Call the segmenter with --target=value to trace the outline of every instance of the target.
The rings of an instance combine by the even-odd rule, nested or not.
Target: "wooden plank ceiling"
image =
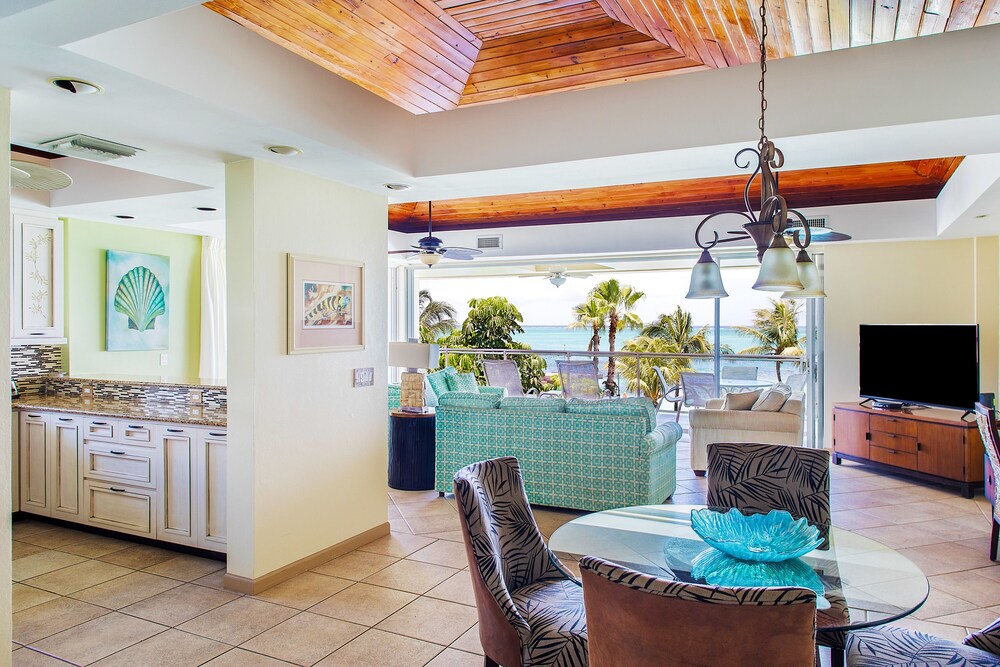
[[[720,210],[741,208],[746,175],[731,176],[473,198],[433,201],[434,231],[608,221],[709,214]],[[780,173],[780,191],[791,207],[797,208],[936,198],[961,161],[961,156],[936,159],[883,163],[820,169],[784,171]],[[389,207],[389,226],[392,230],[409,233],[426,231],[427,222],[427,202],[395,204]],[[751,189],[752,202],[759,202],[759,186]]]
[[[759,0],[214,0],[205,6],[325,68],[414,113],[426,113],[529,96],[753,62],[758,59]],[[782,58],[1000,23],[1000,0],[767,0],[770,30],[769,57]]]

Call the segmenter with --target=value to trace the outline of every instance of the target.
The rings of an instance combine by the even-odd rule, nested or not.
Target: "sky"
[[[567,326],[573,319],[572,310],[575,305],[586,300],[587,294],[597,283],[613,277],[646,293],[646,297],[639,302],[638,313],[644,322],[653,321],[659,314],[671,312],[679,305],[692,314],[694,323],[699,326],[713,323],[714,300],[689,300],[685,298],[690,278],[690,270],[601,273],[585,279],[569,279],[559,288],[541,277],[489,277],[433,278],[420,281],[419,287],[430,291],[434,299],[451,303],[458,312],[458,321],[464,320],[468,311],[468,299],[477,297],[504,296],[521,311],[526,325],[550,325]],[[751,286],[756,280],[758,267],[731,267],[723,269],[723,282],[730,297],[721,300],[721,322],[723,326],[751,323],[753,309],[769,306],[769,298],[780,295],[751,290]]]

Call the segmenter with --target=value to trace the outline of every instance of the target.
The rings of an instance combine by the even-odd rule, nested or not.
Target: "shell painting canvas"
[[[168,348],[169,318],[169,257],[157,255],[107,250],[107,295],[106,346],[108,351],[147,350],[163,350]]]

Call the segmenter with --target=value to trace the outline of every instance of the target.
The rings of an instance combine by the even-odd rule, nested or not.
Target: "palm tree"
[[[455,319],[457,312],[451,304],[443,301],[435,301],[428,290],[420,290],[418,298],[420,340],[424,343],[432,343],[442,336],[446,336],[459,326]]]
[[[575,306],[573,310],[576,320],[570,324],[568,328],[591,328],[592,336],[588,344],[587,351],[598,351],[600,342],[600,334],[606,327],[607,312],[603,303],[599,299],[593,297]]]
[[[686,354],[706,354],[712,352],[712,347],[707,338],[707,325],[695,331],[690,313],[683,310],[678,306],[674,312],[669,314],[662,314],[655,320],[643,328],[641,335],[659,339],[672,343],[676,346],[678,352]]]
[[[622,284],[616,279],[612,278],[596,285],[590,292],[590,297],[595,298],[602,302],[607,316],[609,351],[614,354],[616,334],[623,329],[642,328],[643,324],[641,319],[635,311],[636,304],[646,295],[641,291],[637,290],[631,286]],[[615,358],[611,355],[608,362],[608,370],[606,386],[610,388],[614,386]]]
[[[763,308],[754,310],[753,326],[736,326],[737,330],[753,338],[758,344],[740,351],[740,354],[767,355],[787,355],[786,351],[801,347],[805,339],[798,335],[798,319],[802,303],[770,299],[772,309]],[[775,361],[777,378],[781,381],[781,362]]]
[[[635,358],[626,356],[619,360],[622,375],[627,379],[628,389],[638,395],[639,391],[655,403],[664,398],[664,389],[658,380],[654,368],[659,367],[668,384],[677,384],[680,372],[690,370],[690,364],[687,359],[672,357]],[[664,339],[642,335],[626,343],[623,347],[623,351],[671,355],[679,352],[677,345]],[[636,371],[637,364],[640,370]]]

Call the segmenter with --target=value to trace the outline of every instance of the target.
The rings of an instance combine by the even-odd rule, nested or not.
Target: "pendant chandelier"
[[[692,271],[690,286],[687,298],[696,299],[720,298],[729,296],[724,287],[719,266],[709,252],[718,244],[753,240],[757,248],[760,271],[752,289],[782,293],[782,298],[825,298],[825,294],[818,269],[807,252],[814,233],[804,215],[797,210],[789,209],[786,200],[778,191],[777,170],[784,165],[783,153],[767,138],[765,131],[765,112],[768,104],[765,95],[765,75],[767,70],[766,39],[768,32],[765,1],[760,6],[761,27],[760,40],[760,116],[759,121],[760,137],[757,148],[745,148],[736,153],[735,162],[740,169],[748,169],[754,160],[743,155],[750,153],[756,157],[757,165],[746,184],[743,195],[745,210],[726,210],[710,214],[699,223],[695,231],[695,241],[702,252]],[[740,230],[729,231],[724,239],[714,230],[708,240],[702,240],[702,230],[709,221],[724,215],[736,215],[746,219]],[[751,184],[760,175],[760,209],[755,213],[750,201]],[[790,226],[789,216],[799,219],[802,228]],[[789,246],[785,234],[789,235],[798,250],[797,255]],[[849,236],[837,234],[838,240],[847,240]]]

